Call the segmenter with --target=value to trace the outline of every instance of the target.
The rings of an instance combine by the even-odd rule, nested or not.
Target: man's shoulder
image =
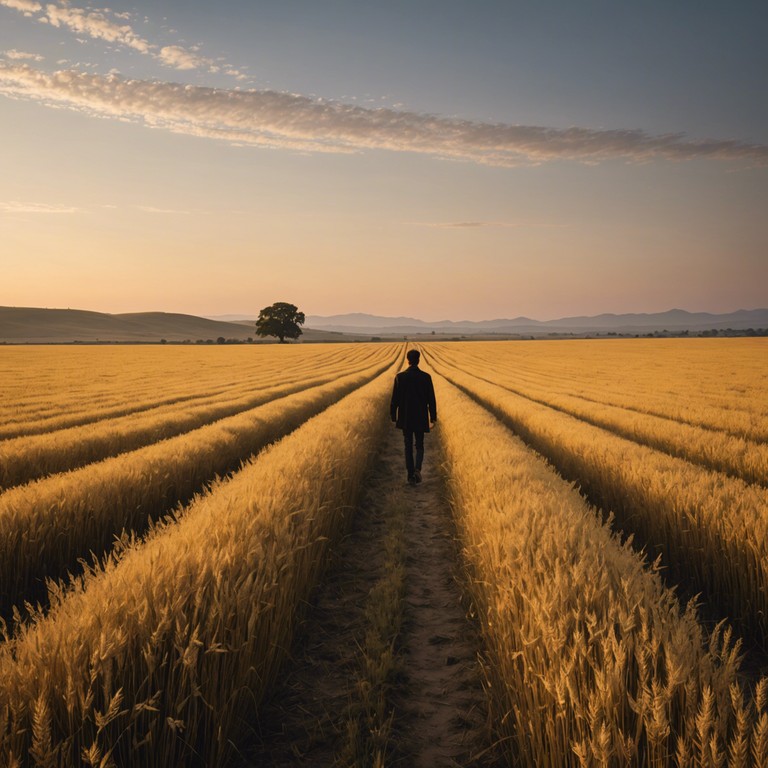
[[[415,366],[409,366],[408,368],[396,374],[396,379],[407,380],[405,379],[415,380],[420,379],[424,381],[431,380],[431,376],[430,374]]]

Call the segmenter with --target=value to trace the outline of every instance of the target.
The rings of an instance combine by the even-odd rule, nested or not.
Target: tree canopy
[[[285,343],[285,338],[296,339],[303,333],[300,327],[305,321],[305,315],[295,305],[284,302],[278,302],[260,310],[259,317],[256,323],[256,333],[260,336],[274,336],[279,338],[280,343]]]

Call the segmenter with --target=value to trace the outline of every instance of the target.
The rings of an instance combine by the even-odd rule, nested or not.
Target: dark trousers
[[[419,431],[403,430],[405,453],[405,460],[407,472],[409,477],[414,474],[414,470],[421,470],[424,453],[424,432]],[[415,462],[413,451],[414,443],[415,438]]]

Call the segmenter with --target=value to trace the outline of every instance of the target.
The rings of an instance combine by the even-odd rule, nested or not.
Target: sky
[[[563,318],[568,316],[669,310],[724,312],[768,306],[768,19],[763,0],[649,0],[638,4],[603,0],[218,0],[146,0],[93,6],[77,1],[0,0],[0,306],[68,307],[108,312],[168,311],[208,316],[251,314],[276,301],[289,301],[313,316],[355,312],[425,319]]]

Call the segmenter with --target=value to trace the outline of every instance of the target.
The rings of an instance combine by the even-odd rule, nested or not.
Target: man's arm
[[[390,405],[390,416],[392,421],[395,422],[397,421],[397,414],[399,405],[400,397],[399,389],[398,384],[398,379],[396,376],[395,378],[392,395]]]
[[[427,373],[428,381],[428,399],[427,403],[430,416],[430,420],[433,424],[437,419],[436,401],[433,383],[431,377]]]

